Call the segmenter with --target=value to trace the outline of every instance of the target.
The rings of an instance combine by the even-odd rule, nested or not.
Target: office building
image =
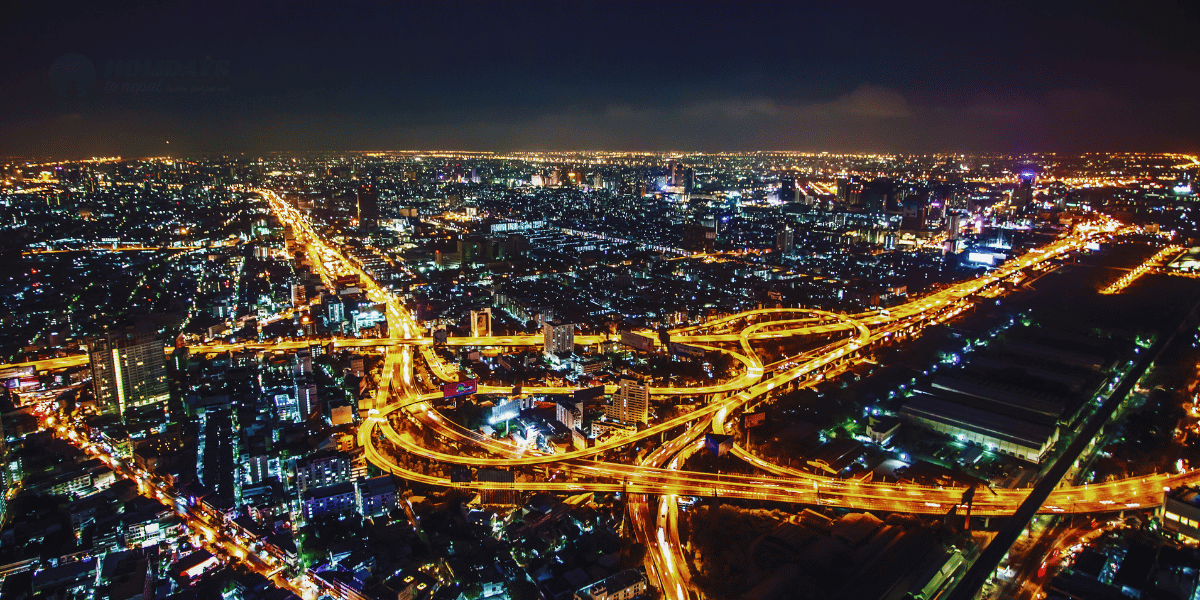
[[[273,397],[276,413],[276,417],[282,422],[298,422],[302,420],[299,410],[299,406],[294,397],[288,394],[277,394]]]
[[[165,423],[165,413],[169,394],[163,344],[152,334],[144,333],[110,334],[87,341],[96,404],[103,414],[118,415],[134,435],[143,435],[149,430],[157,429]]]
[[[950,213],[947,217],[947,236],[949,240],[958,240],[961,232],[962,219],[962,215],[958,213]]]
[[[924,195],[911,195],[902,202],[902,217],[900,229],[903,231],[919,231],[924,229],[927,215],[928,205],[928,198]]]
[[[631,423],[647,423],[648,419],[649,397],[649,387],[639,379],[624,374],[617,381],[617,393],[612,396],[611,403],[606,407],[605,415],[608,419]]]
[[[683,227],[681,242],[682,249],[692,252],[710,252],[714,251],[717,234],[715,226],[711,229],[701,224],[688,224]]]
[[[781,177],[779,181],[779,186],[777,195],[779,202],[786,203],[796,201],[798,194],[795,179],[791,177]]]

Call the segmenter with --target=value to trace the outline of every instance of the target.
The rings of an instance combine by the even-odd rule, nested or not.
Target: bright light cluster
[[[1101,291],[1100,294],[1113,294],[1118,293],[1127,287],[1134,281],[1146,272],[1153,266],[1167,257],[1182,250],[1182,246],[1172,245],[1162,249],[1137,267]]]

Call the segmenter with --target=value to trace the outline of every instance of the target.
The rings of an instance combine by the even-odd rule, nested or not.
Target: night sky
[[[4,58],[0,71],[0,154],[27,156],[147,156],[307,150],[441,149],[475,150],[769,150],[928,152],[1118,151],[1200,151],[1200,2],[1044,4],[970,3],[924,6],[911,1],[869,5],[788,3],[385,3],[275,4],[247,8],[236,4],[143,2],[122,4],[42,2],[8,6],[0,24]],[[150,76],[125,68],[125,61],[152,61]]]

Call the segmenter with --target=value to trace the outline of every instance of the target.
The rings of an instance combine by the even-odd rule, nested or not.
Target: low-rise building
[[[355,487],[352,482],[347,481],[317,488],[312,488],[303,494],[303,511],[306,519],[312,519],[327,515],[348,513],[356,510],[357,498]]]
[[[1186,544],[1193,545],[1200,543],[1200,487],[1194,486],[1180,486],[1164,492],[1164,500],[1160,514],[1163,531],[1167,534]]]
[[[645,593],[647,588],[647,583],[645,575],[640,569],[628,569],[617,573],[599,582],[588,585],[576,592],[575,600],[631,600]]]

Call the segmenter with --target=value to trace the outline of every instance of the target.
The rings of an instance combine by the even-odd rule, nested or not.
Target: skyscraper
[[[837,183],[837,198],[845,206],[849,207],[858,206],[861,201],[860,197],[863,189],[863,184],[859,181],[858,177],[853,177],[849,179],[838,178]]]
[[[1013,201],[1012,203],[1015,208],[1022,208],[1030,204],[1033,198],[1033,185],[1037,175],[1031,170],[1027,170],[1020,173],[1019,178],[1019,184],[1013,195]]]
[[[118,415],[134,434],[161,426],[165,421],[165,410],[169,396],[163,344],[151,333],[110,333],[105,336],[87,340],[95,400],[102,414]]]
[[[358,189],[356,201],[357,211],[357,217],[360,229],[366,230],[374,228],[376,226],[379,215],[378,201],[379,197],[378,191],[372,186],[368,185],[364,185]]]
[[[902,219],[900,229],[903,231],[918,231],[924,229],[927,212],[927,196],[921,194],[907,196],[902,204]]]
[[[789,227],[786,226],[779,230],[777,234],[775,247],[776,251],[782,254],[786,254],[791,253],[794,248],[794,231]]]
[[[795,179],[789,176],[781,176],[779,181],[778,200],[783,203],[794,202],[797,198],[797,189],[795,183]]]

